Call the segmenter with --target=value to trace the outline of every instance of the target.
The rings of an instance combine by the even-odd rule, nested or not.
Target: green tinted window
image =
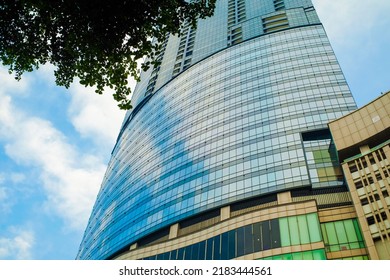
[[[285,217],[279,219],[280,227],[281,241],[281,245],[282,247],[289,246],[291,245],[289,228],[288,225],[288,221],[287,217]]]
[[[323,232],[325,245],[330,252],[351,249],[364,248],[364,243],[362,234],[360,228],[356,219],[349,219],[347,220],[332,222],[325,223],[320,226]]]
[[[305,251],[307,252],[302,252],[302,259],[305,260],[313,260],[313,256],[312,251]]]
[[[347,235],[345,230],[343,221],[336,221],[338,222],[334,222],[335,229],[337,236],[339,244],[340,244],[348,243]]]
[[[358,223],[357,219],[353,219],[353,223],[355,231],[357,235],[357,237],[359,241],[363,241],[363,237],[361,232],[360,227]]]
[[[322,241],[320,226],[317,214],[315,213],[310,214],[306,215],[309,231],[310,236],[310,240],[312,243]]]
[[[300,215],[302,216],[297,216],[297,219],[299,228],[299,232],[301,243],[302,244],[306,244],[311,243],[310,240],[309,231],[307,223],[306,215]]]
[[[313,252],[313,259],[316,260],[326,260],[326,254],[324,250],[322,249],[318,250],[311,251]]]
[[[293,260],[303,260],[303,253],[301,252],[294,252],[296,253],[292,253]]]
[[[307,251],[301,252],[287,253],[285,254],[262,258],[262,260],[326,260],[326,254],[324,250],[323,249],[319,249],[317,250]]]
[[[353,222],[352,220],[347,220],[343,221],[345,226],[346,234],[348,237],[348,241],[351,242],[357,242],[358,240],[358,239]]]
[[[297,245],[301,244],[300,242],[298,224],[296,215],[292,217],[288,217],[288,223],[290,231],[290,235],[291,245]]]

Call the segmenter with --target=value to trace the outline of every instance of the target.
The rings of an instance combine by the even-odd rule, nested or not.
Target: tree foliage
[[[0,0],[0,59],[4,65],[8,65],[10,73],[15,73],[15,78],[19,79],[24,72],[33,70],[46,63],[50,63],[56,66],[55,75],[57,85],[69,87],[75,77],[79,78],[81,84],[88,86],[96,86],[96,92],[101,94],[106,86],[115,89],[114,97],[120,108],[125,109],[131,108],[129,97],[131,91],[128,85],[128,77],[132,76],[138,81],[137,60],[144,57],[154,57],[160,50],[162,41],[167,33],[178,33],[181,24],[185,21],[189,21],[195,26],[197,18],[203,18],[212,15],[216,0],[195,0],[191,1],[181,0]],[[150,62],[143,62],[142,69],[150,66]]]

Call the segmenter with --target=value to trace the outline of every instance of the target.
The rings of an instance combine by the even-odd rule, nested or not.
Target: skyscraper
[[[199,21],[197,29],[184,25],[180,36],[167,35],[159,66],[141,74],[141,81],[136,87],[133,98],[134,109],[126,115],[78,253],[79,259],[255,259],[259,258],[282,259],[314,259],[369,258],[354,209],[352,200],[344,181],[327,123],[355,109],[355,103],[322,25],[310,0],[218,0],[213,17]]]

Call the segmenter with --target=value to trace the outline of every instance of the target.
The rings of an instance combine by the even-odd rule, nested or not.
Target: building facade
[[[164,50],[158,58],[160,65],[141,74],[141,81],[136,87],[133,98],[134,108],[126,115],[78,253],[77,259],[339,259],[344,258],[365,259],[369,256],[349,191],[345,184],[327,123],[356,109],[355,103],[322,25],[310,0],[218,0],[213,17],[199,21],[197,29],[184,25],[180,36],[167,35]]]
[[[372,259],[390,259],[390,179],[390,92],[387,92],[365,106],[341,118],[329,123],[329,125],[340,160],[354,204],[367,246],[367,248]]]

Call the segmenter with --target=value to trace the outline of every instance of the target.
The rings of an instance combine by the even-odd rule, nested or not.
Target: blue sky
[[[74,259],[85,227],[121,124],[125,113],[118,109],[109,92],[101,96],[96,95],[93,90],[74,83],[69,90],[55,85],[51,66],[43,66],[36,72],[25,74],[20,82],[16,82],[4,67],[0,67],[0,259]],[[369,1],[353,0],[312,0],[324,25],[358,106],[362,106],[390,88],[390,19],[388,15],[390,8],[390,0],[373,0]]]

